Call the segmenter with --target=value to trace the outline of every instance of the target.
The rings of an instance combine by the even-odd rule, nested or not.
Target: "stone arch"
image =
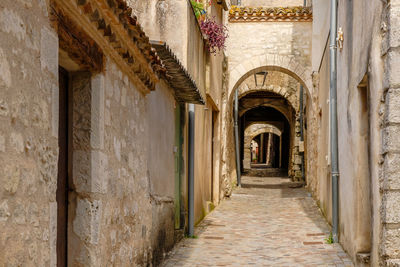
[[[272,104],[263,103],[261,104],[260,104],[250,107],[240,110],[239,115],[240,117],[244,115],[247,112],[255,108],[264,106],[265,107],[270,107],[276,110],[282,114],[291,125],[292,119],[292,110],[285,110],[282,108],[276,105]]]
[[[278,86],[279,85],[268,85],[266,86],[254,88],[244,87],[239,87],[238,95],[239,99],[246,96],[247,95],[256,92],[264,91],[267,92],[271,92],[276,93],[276,94],[281,96],[287,100],[292,108],[296,111],[296,114],[299,110],[299,103],[297,95],[295,92],[291,92],[290,88]]]
[[[256,123],[249,125],[245,130],[245,136],[249,136],[252,139],[258,135],[264,133],[271,133],[281,136],[283,130],[280,129],[276,126],[268,123]]]
[[[303,66],[304,64],[297,62],[294,56],[285,55],[269,54],[259,56],[255,56],[244,61],[238,65],[231,69],[230,73],[229,82],[229,95],[232,96],[235,89],[248,77],[252,74],[263,70],[278,71],[285,73],[291,76],[304,86],[308,94],[312,96],[312,81],[311,70],[309,67],[305,68]]]
[[[245,129],[244,142],[244,152],[243,165],[245,169],[250,169],[251,159],[251,142],[254,138],[260,134],[267,133],[272,133],[276,135],[281,136],[283,131],[276,126],[268,123],[255,123],[250,125]]]
[[[233,121],[233,107],[235,90],[241,85],[243,81],[253,74],[264,70],[269,71],[279,71],[289,75],[298,81],[302,85],[305,87],[305,91],[310,98],[313,92],[311,69],[308,67],[305,68],[303,64],[297,61],[293,55],[284,55],[266,54],[261,56],[255,56],[245,60],[239,64],[230,68],[229,69],[229,76],[227,82],[228,91],[227,96],[227,101],[223,104],[224,114],[224,126],[228,129],[232,129]],[[225,167],[230,170],[235,170],[234,149],[234,137],[233,133],[226,135],[223,141],[227,148],[222,157],[229,163]],[[291,163],[293,160],[294,145],[296,144],[296,138],[294,130],[291,130],[290,137],[290,141],[291,147],[289,151],[289,174],[293,172],[293,167]],[[296,103],[293,107],[295,111],[298,111],[297,104],[294,99],[287,99],[291,97],[287,95],[284,97],[291,103]],[[236,171],[230,172],[229,177],[234,181],[236,173]],[[263,90],[269,90],[266,88],[251,88],[250,90],[258,91]],[[284,95],[289,93],[284,90],[283,91],[272,88]],[[295,124],[290,128],[295,129]]]

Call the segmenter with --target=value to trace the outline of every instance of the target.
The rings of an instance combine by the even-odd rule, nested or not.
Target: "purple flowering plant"
[[[208,48],[209,52],[215,55],[216,55],[218,49],[218,52],[225,49],[225,42],[229,35],[228,36],[228,31],[226,27],[222,24],[219,23],[215,21],[215,18],[212,19],[208,18],[204,19],[206,20],[201,20],[200,22],[200,26],[201,30],[203,33],[207,38],[208,42]]]

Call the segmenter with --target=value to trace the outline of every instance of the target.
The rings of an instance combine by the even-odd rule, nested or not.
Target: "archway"
[[[250,151],[248,160],[251,163],[248,169],[244,164],[244,173],[245,173],[252,169],[281,169],[282,159],[282,148],[280,147],[281,143],[280,140],[282,140],[280,136],[270,132],[266,132],[258,135],[253,138],[250,143],[248,148],[245,143],[244,154],[244,162],[247,162],[246,154],[246,150]],[[264,140],[265,147],[262,150],[262,140]]]
[[[250,110],[257,107],[269,107],[275,109],[284,115],[290,126],[288,131],[290,146],[287,158],[289,159],[287,165],[289,176],[297,179],[301,179],[301,166],[302,162],[300,154],[300,129],[299,125],[300,107],[299,101],[300,97],[300,86],[304,87],[304,99],[310,99],[309,94],[312,87],[310,70],[304,68],[293,59],[278,56],[272,60],[271,55],[267,55],[264,59],[253,58],[244,62],[232,69],[229,79],[229,94],[227,100],[224,113],[226,120],[222,123],[225,123],[225,128],[232,133],[227,135],[223,141],[226,147],[223,156],[230,179],[234,181],[236,174],[234,146],[233,123],[233,108],[235,92],[237,89],[240,101],[249,95],[257,100],[252,100],[254,105],[249,105],[238,111],[241,117]],[[244,133],[239,134],[242,171],[244,166]],[[267,80],[257,83],[248,83],[249,80],[255,79],[259,73],[268,73]],[[268,77],[278,74],[284,78],[273,81],[268,81]],[[279,98],[280,104],[270,102],[271,98]],[[244,131],[243,121],[239,123],[240,131]],[[252,64],[248,62],[255,60]],[[284,67],[290,65],[290,67]]]
[[[244,169],[248,169],[252,168],[251,163],[255,161],[252,160],[255,152],[255,146],[254,142],[257,137],[263,134],[271,134],[268,138],[269,139],[271,138],[271,142],[270,148],[278,148],[278,151],[273,151],[279,158],[274,161],[280,164],[272,164],[272,167],[281,167],[282,162],[281,155],[282,148],[280,147],[281,143],[282,129],[280,129],[276,126],[271,124],[265,123],[255,123],[250,125],[245,129],[244,134],[244,149],[243,153],[244,153],[243,165]],[[280,140],[276,142],[276,137],[278,138]],[[270,138],[272,136],[277,136]],[[266,164],[268,161],[266,159]],[[256,145],[259,147],[259,144]],[[275,145],[279,145],[278,147]]]
[[[262,71],[276,71],[284,73],[292,77],[297,80],[300,84],[304,86],[306,90],[308,95],[312,95],[312,83],[311,68],[304,68],[293,56],[272,54],[267,54],[260,56],[255,56],[244,61],[239,64],[231,69],[229,79],[229,95],[231,99],[233,96],[233,92],[241,85],[244,80],[255,73],[258,73]]]
[[[280,148],[276,148],[280,154],[281,162],[277,167],[279,167],[287,171],[292,169],[291,165],[293,153],[291,151],[294,144],[294,112],[290,106],[286,106],[287,110],[287,116],[273,105],[266,106],[260,105],[262,106],[256,106],[246,111],[240,118],[240,153],[243,171],[247,171],[252,168],[249,158],[251,141],[258,135],[260,135],[259,144],[259,153],[260,157],[257,163],[266,163],[267,151],[270,151],[272,144],[281,146]],[[240,99],[239,103],[247,102],[246,101],[253,96],[250,94]],[[273,100],[269,100],[273,103],[281,100],[281,98]],[[270,139],[274,137],[268,134],[276,135],[279,139]],[[288,104],[286,103],[281,105],[283,106]],[[239,106],[239,107],[243,106],[240,103]]]

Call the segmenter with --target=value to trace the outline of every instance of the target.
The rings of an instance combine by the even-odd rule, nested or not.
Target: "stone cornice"
[[[257,7],[247,7],[231,6],[229,13],[229,22],[308,22],[312,21],[312,8],[299,6],[293,7],[275,7],[271,8]]]
[[[108,55],[117,63],[123,72],[125,72],[140,90],[145,93],[155,89],[155,85],[158,81],[158,76],[165,73],[165,69],[160,58],[150,44],[149,39],[145,34],[138,22],[136,17],[132,15],[132,9],[130,9],[124,0],[52,0],[52,10],[55,12],[61,12],[70,18],[86,32],[104,51]]]

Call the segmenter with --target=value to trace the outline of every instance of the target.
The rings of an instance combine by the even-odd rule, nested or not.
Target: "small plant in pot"
[[[196,18],[200,21],[204,20],[206,16],[206,8],[201,0],[192,0],[190,1],[194,11]],[[209,4],[207,5],[211,5],[211,1],[207,3]]]

